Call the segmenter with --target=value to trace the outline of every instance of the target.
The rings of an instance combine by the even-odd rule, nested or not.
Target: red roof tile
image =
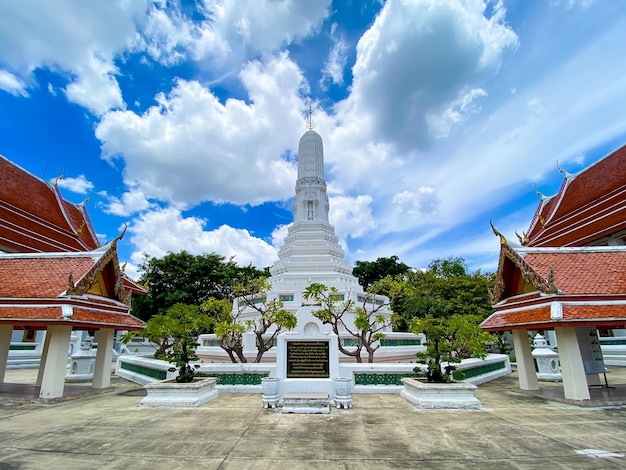
[[[626,206],[626,146],[624,146],[575,175],[567,175],[558,193],[546,202],[542,201],[528,231],[528,235],[530,239],[529,246],[579,246],[592,243],[596,240],[626,228],[626,219],[623,211]],[[576,229],[580,224],[583,232],[572,234],[571,229]],[[586,222],[584,217],[590,217],[595,220],[591,225]],[[606,210],[603,214],[601,208],[604,203]],[[540,217],[545,221],[545,225],[539,222]],[[621,211],[621,214],[610,214],[615,211]],[[571,219],[578,216],[579,220]]]
[[[63,318],[62,314],[61,305],[51,307],[37,307],[33,306],[23,307],[0,306],[0,323],[10,323],[17,327],[32,326],[43,327],[51,324],[60,325],[68,325],[77,328],[95,329],[109,326],[115,328],[129,330],[143,329],[145,325],[142,321],[128,314],[115,313],[91,310],[86,308],[73,308],[73,314],[69,319]]]
[[[2,180],[0,187],[0,248],[6,251],[29,252],[83,251],[97,248],[99,243],[87,214],[76,205],[64,200],[61,196],[57,187],[38,178],[1,156],[0,157],[0,173]]]
[[[80,257],[66,257],[62,254],[58,257],[8,258],[0,257],[0,297],[39,298],[53,298],[62,294],[68,287],[69,276],[71,272],[75,283],[95,264],[93,258],[88,256]]]
[[[563,250],[562,252],[526,252],[523,256],[524,261],[546,280],[550,275],[550,269],[553,270],[555,284],[563,294],[621,294],[626,293],[626,247],[612,251],[578,251],[572,252]]]
[[[487,331],[501,331],[521,328],[532,329],[550,329],[561,326],[574,326],[584,324],[593,325],[597,327],[614,327],[626,325],[626,304],[590,304],[583,302],[579,304],[562,304],[563,315],[561,319],[550,319],[550,306],[545,304],[532,308],[521,310],[510,310],[497,311],[484,321],[480,327]]]

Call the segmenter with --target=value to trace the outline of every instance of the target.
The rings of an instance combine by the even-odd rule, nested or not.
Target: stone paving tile
[[[121,379],[114,379],[115,390],[109,393],[51,404],[15,403],[0,399],[0,469],[106,468],[161,469],[193,468],[234,469],[353,469],[396,468],[563,469],[626,468],[626,458],[606,458],[578,455],[577,450],[592,448],[626,454],[626,408],[608,409],[584,409],[514,392],[516,379],[507,377],[480,386],[477,395],[483,403],[483,409],[476,411],[417,410],[397,395],[355,395],[353,410],[332,410],[330,415],[284,415],[275,410],[262,410],[259,395],[225,394],[201,407],[189,409],[145,409],[137,406],[142,397],[141,387]]]

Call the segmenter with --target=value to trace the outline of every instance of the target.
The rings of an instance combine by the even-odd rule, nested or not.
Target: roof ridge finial
[[[309,109],[309,116],[308,120],[305,125],[309,131],[311,131],[315,128],[316,124],[313,122],[312,117],[312,107],[310,104]]]

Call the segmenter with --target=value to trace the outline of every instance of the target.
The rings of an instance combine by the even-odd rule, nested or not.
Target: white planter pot
[[[195,407],[217,398],[218,392],[215,386],[216,382],[216,378],[207,378],[197,379],[190,383],[178,383],[174,380],[151,383],[144,385],[148,395],[141,401],[139,406],[146,407]]]
[[[280,378],[274,377],[264,377],[261,379],[261,383],[263,396],[272,397],[279,395]]]
[[[345,408],[347,409],[352,407],[352,399],[351,394],[353,386],[352,378],[346,377],[340,377],[333,379],[335,390],[335,395],[334,400],[336,408]]]
[[[261,379],[262,393],[263,393],[262,400],[263,408],[276,408],[278,405],[280,397],[279,396],[280,385],[281,379],[276,377],[264,377]]]
[[[479,400],[474,397],[474,392],[477,387],[469,383],[424,383],[412,378],[403,378],[404,388],[400,395],[418,408],[435,409],[478,409],[481,405]]]
[[[351,395],[352,387],[352,378],[344,377],[334,378],[333,380],[335,391],[336,396],[342,397],[346,397]]]

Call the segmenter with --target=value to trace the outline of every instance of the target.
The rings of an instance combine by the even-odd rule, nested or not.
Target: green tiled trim
[[[417,346],[421,345],[421,339],[392,339],[384,338],[379,341],[382,347],[388,346],[392,347],[396,346]]]
[[[403,384],[401,380],[403,378],[424,378],[425,374],[403,372],[403,373],[354,373],[355,385],[397,385],[402,386]]]
[[[356,347],[358,344],[358,340],[355,338],[340,338],[340,339],[342,346],[347,347]]]
[[[250,373],[226,372],[222,373],[202,372],[195,374],[200,377],[217,377],[217,385],[261,385],[261,379],[270,375],[266,372]]]
[[[32,351],[36,349],[37,345],[35,344],[31,345],[12,345],[10,346],[10,350],[25,350]]]
[[[159,380],[165,380],[167,376],[167,372],[165,371],[153,369],[147,367],[129,363],[125,362],[121,362],[120,368],[149,377]]]
[[[505,361],[494,363],[456,371],[452,374],[455,380],[461,380],[475,377],[499,370],[505,368]]]

